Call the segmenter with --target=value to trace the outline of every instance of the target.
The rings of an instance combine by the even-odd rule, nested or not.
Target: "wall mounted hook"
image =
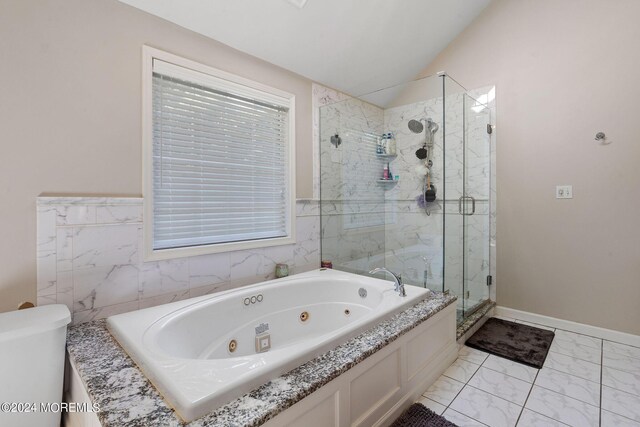
[[[342,142],[341,138],[337,132],[335,135],[331,136],[330,141],[333,146],[337,149],[341,144]]]
[[[602,145],[610,145],[613,141],[608,139],[604,132],[598,132],[595,137],[595,140],[599,142],[601,146]]]

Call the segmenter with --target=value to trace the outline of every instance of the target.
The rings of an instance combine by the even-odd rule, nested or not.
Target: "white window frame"
[[[144,261],[150,261],[242,250],[261,248],[295,243],[296,194],[295,183],[295,95],[185,58],[145,45],[142,50],[142,121],[143,191],[143,233]],[[179,248],[153,249],[153,110],[152,90],[153,62],[154,58],[189,70],[189,81],[199,74],[202,79],[216,82],[216,87],[238,94],[288,108],[289,122],[287,147],[288,169],[287,173],[288,189],[286,216],[286,225],[287,235],[283,237],[195,246]]]

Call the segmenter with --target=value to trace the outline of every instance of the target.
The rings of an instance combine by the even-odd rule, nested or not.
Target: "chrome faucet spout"
[[[368,274],[386,273],[390,274],[393,278],[395,283],[395,287],[394,290],[399,293],[400,297],[406,297],[406,294],[404,286],[401,275],[398,275],[389,270],[385,268],[376,268],[368,272],[370,273]]]

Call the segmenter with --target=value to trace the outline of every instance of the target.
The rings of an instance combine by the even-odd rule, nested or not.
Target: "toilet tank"
[[[23,427],[51,427],[60,425],[60,412],[45,412],[48,408],[57,409],[57,405],[46,406],[41,404],[51,403],[60,404],[62,400],[66,335],[66,328],[71,319],[69,311],[65,305],[55,304],[0,314],[0,406],[0,426]]]

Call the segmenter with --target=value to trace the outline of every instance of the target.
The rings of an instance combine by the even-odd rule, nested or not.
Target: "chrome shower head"
[[[422,132],[424,129],[424,127],[421,121],[415,120],[413,119],[408,122],[408,126],[411,132],[418,134]]]

